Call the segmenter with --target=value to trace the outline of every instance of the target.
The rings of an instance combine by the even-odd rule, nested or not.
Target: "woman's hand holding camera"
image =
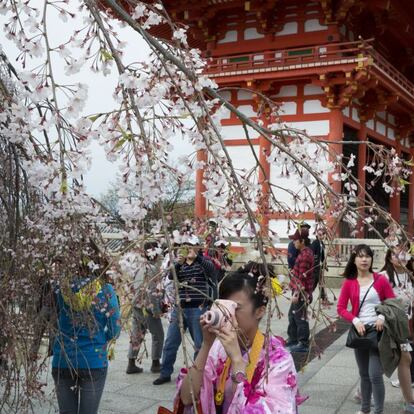
[[[237,333],[237,321],[235,316],[233,316],[230,323],[224,324],[220,329],[216,329],[212,330],[220,341],[224,348],[229,358],[232,360],[233,364],[236,364],[242,361],[242,356]]]
[[[216,335],[214,331],[213,333],[213,328],[211,328],[209,324],[208,325],[203,316],[200,317],[200,322],[202,330],[203,336],[203,344],[209,348],[211,348],[212,344],[213,344],[215,339],[216,339]]]

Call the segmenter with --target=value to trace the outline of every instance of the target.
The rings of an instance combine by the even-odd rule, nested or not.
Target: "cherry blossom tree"
[[[289,214],[291,228],[300,212],[314,211],[318,228],[327,229],[329,243],[334,239],[340,222],[347,222],[355,234],[366,226],[378,234],[374,224],[381,218],[388,223],[386,245],[410,242],[409,235],[366,193],[352,172],[355,157],[335,153],[329,143],[310,137],[303,131],[290,128],[282,122],[277,104],[258,93],[258,119],[248,118],[223,97],[223,91],[205,74],[206,62],[198,51],[188,45],[186,27],[173,21],[160,2],[118,1],[31,1],[5,0],[0,5],[1,22],[6,36],[20,52],[13,66],[3,53],[2,58],[14,87],[4,91],[0,112],[0,206],[2,237],[0,243],[1,306],[0,311],[0,361],[9,369],[0,371],[0,387],[5,390],[2,407],[26,408],[42,394],[41,373],[47,366],[46,357],[35,358],[33,354],[40,333],[53,327],[53,321],[38,316],[44,292],[50,285],[70,283],[80,266],[103,275],[110,271],[115,285],[130,299],[128,272],[142,263],[142,242],[160,233],[171,254],[170,214],[163,201],[173,177],[183,183],[199,169],[204,168],[204,194],[223,234],[248,237],[255,242],[263,262],[284,263],[272,248],[280,241],[277,233],[263,231],[260,209],[264,203],[272,210]],[[116,162],[121,173],[117,193],[126,246],[118,256],[110,259],[102,249],[99,226],[105,219],[105,211],[85,190],[83,179],[91,161],[89,146],[93,142],[100,143],[110,161]],[[229,110],[243,122],[247,140],[254,130],[272,144],[267,159],[281,174],[274,182],[261,171],[259,156],[251,145],[254,167],[248,170],[236,170],[223,140],[220,121]],[[394,150],[368,142],[370,161],[365,168],[390,196],[406,191],[413,164],[401,158]],[[89,91],[87,83],[71,82],[72,77],[86,68],[92,72],[116,76],[118,81],[113,93],[114,105],[111,111],[84,115],[84,104]],[[118,32],[126,25],[147,42],[151,50],[150,59],[144,62],[132,61],[124,52],[126,44]],[[193,155],[180,162],[180,167],[170,159],[173,139],[178,136],[194,149]],[[49,31],[50,19],[56,18],[72,30],[67,40],[56,44]],[[318,322],[333,326],[335,318],[317,300],[311,308]],[[152,37],[148,30],[162,22],[171,26],[172,37],[169,42]],[[280,315],[276,298],[268,304],[267,331],[273,314]],[[64,63],[66,79],[57,79],[55,69],[57,62]],[[197,161],[196,151],[203,149],[209,154],[206,161]],[[269,275],[262,285],[272,298]],[[334,192],[332,183],[342,182],[343,193]],[[269,195],[262,193],[262,175],[269,186]],[[281,194],[287,194],[292,203],[282,202]],[[185,363],[191,364],[184,345]],[[151,214],[156,206],[158,213],[155,221]],[[180,283],[175,274],[174,281],[177,292]]]

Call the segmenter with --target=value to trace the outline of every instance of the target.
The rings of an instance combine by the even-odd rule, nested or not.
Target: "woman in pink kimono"
[[[185,407],[184,413],[194,413],[191,392],[190,375],[195,398],[203,414],[277,414],[296,414],[298,405],[306,399],[298,396],[297,375],[291,354],[285,349],[282,339],[272,336],[265,338],[258,329],[259,323],[266,311],[267,298],[264,294],[257,277],[247,273],[235,272],[224,278],[220,286],[220,299],[226,299],[235,302],[236,312],[230,321],[219,328],[212,328],[202,316],[200,321],[203,329],[203,343],[193,366],[189,371],[183,369],[178,380],[178,396]]]

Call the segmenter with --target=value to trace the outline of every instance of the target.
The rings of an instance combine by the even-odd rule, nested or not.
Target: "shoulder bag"
[[[378,349],[378,337],[379,333],[374,326],[370,325],[365,325],[365,336],[360,336],[357,330],[353,324],[348,333],[346,342],[346,346],[353,349]],[[368,289],[364,297],[359,306],[358,315],[367,296],[370,290],[374,286],[375,280]]]

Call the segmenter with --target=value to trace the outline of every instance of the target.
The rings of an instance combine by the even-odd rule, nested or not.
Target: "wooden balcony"
[[[347,42],[303,47],[291,49],[266,51],[249,54],[227,56],[214,58],[210,58],[206,72],[211,78],[219,78],[224,81],[227,77],[245,77],[262,79],[275,77],[280,78],[286,76],[286,71],[291,71],[292,76],[298,75],[319,74],[338,71],[349,71],[368,67],[374,71],[379,78],[383,78],[390,86],[398,91],[412,101],[414,97],[414,85],[381,55],[367,42]]]

